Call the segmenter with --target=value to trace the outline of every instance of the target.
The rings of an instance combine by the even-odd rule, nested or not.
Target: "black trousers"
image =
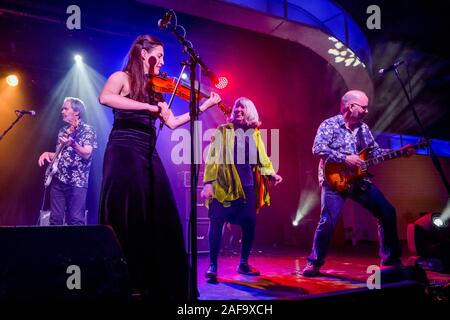
[[[210,254],[210,262],[217,265],[219,252],[221,243],[222,233],[224,223],[227,222],[240,225],[242,230],[241,263],[247,263],[251,250],[255,232],[256,220],[256,192],[253,186],[244,188],[246,199],[238,199],[230,202],[229,206],[225,206],[214,198],[210,204],[209,213],[210,222],[208,231]]]

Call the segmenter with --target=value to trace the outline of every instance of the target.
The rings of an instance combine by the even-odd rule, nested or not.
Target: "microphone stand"
[[[408,102],[408,105],[412,111],[415,119],[418,124],[421,131],[422,136],[428,141],[429,139],[428,135],[422,123],[419,118],[414,105],[407,91],[404,83],[402,80],[396,67],[394,70],[395,75],[401,85]],[[432,162],[439,174],[441,179],[443,182],[449,196],[450,198],[450,186],[448,181],[446,178],[439,160],[433,150],[431,143],[429,143],[429,148]]]
[[[204,72],[211,72],[193,47],[191,42],[185,39],[185,36],[176,31],[177,24],[173,25],[169,23],[166,28],[171,31],[182,45],[185,52],[189,53],[190,59],[185,63],[189,66],[190,72],[190,88],[191,86],[189,103],[190,121],[190,134],[191,138],[190,145],[191,149],[190,178],[190,199],[191,203],[190,208],[191,209],[189,221],[189,232],[190,245],[188,246],[190,255],[190,261],[191,265],[189,279],[189,300],[192,301],[197,300],[198,296],[197,281],[197,194],[198,174],[196,168],[196,162],[197,146],[196,142],[197,132],[195,128],[195,122],[198,118],[197,97],[195,91],[197,65],[200,65]]]
[[[3,138],[13,127],[23,116],[23,113],[17,113],[16,111],[16,115],[17,117],[8,128],[4,131],[0,137],[0,142]]]

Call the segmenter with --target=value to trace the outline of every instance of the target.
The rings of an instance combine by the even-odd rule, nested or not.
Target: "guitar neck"
[[[55,151],[53,158],[49,165],[50,168],[56,160],[64,149],[65,145],[61,144],[58,144]]]
[[[398,158],[402,156],[406,153],[406,150],[399,149],[397,150],[388,152],[388,153],[369,159],[365,161],[366,166],[368,167],[379,164],[383,162],[388,160],[392,160]]]
[[[395,159],[400,157],[406,154],[407,150],[408,149],[399,149],[397,150],[391,151],[385,154],[369,159],[365,161],[366,167],[369,167],[374,165],[379,164],[385,161]],[[423,148],[428,146],[429,142],[425,141],[414,145],[409,146],[409,148],[417,149],[419,148]]]
[[[65,149],[66,145],[64,145],[60,143],[58,143],[55,151],[54,156],[52,160],[51,165],[58,158],[61,152]],[[64,137],[67,138],[71,136],[76,129],[77,125],[78,127],[78,122],[77,122],[74,124],[68,129],[63,134]]]

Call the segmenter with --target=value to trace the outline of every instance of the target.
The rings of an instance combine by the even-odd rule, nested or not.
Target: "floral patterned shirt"
[[[368,126],[363,122],[357,127],[353,131],[345,126],[343,115],[337,115],[327,119],[320,124],[314,142],[312,150],[313,154],[320,157],[319,168],[318,173],[320,186],[324,181],[323,170],[324,162],[329,161],[339,163],[345,162],[346,155],[357,154],[363,149],[369,148],[369,157],[375,157],[390,151],[389,149],[383,149],[379,147],[372,134]]]
[[[62,182],[69,185],[77,187],[87,188],[91,163],[92,161],[92,155],[87,159],[83,159],[70,145],[62,151],[58,165],[58,170],[55,176],[57,178]],[[81,121],[78,127],[72,136],[75,142],[82,146],[91,145],[94,149],[97,148],[97,141],[96,134],[92,126],[90,126]],[[66,132],[68,126],[64,126],[58,133],[58,138]]]

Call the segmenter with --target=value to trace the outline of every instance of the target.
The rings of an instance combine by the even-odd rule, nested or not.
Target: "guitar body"
[[[387,160],[395,159],[406,154],[408,149],[415,149],[427,147],[431,143],[427,140],[423,139],[418,144],[405,146],[408,148],[403,148],[393,151],[388,152],[382,155],[369,159],[368,158],[368,149],[362,150],[359,154],[360,159],[365,162],[361,166],[350,166],[344,163],[339,163],[325,162],[324,167],[324,179],[333,190],[343,192],[350,189],[352,183],[369,175],[367,169],[371,166],[381,163]]]
[[[44,185],[46,189],[51,183],[53,177],[56,173],[58,170],[58,166],[60,159],[62,151],[66,148],[66,146],[61,144],[58,144],[58,145],[53,158],[49,164],[45,172],[44,181]],[[78,127],[80,123],[80,119],[74,121],[70,126],[64,133],[63,135],[66,137],[71,137],[74,133]]]
[[[59,158],[60,160],[59,154],[56,158],[56,155],[55,157],[49,165],[46,170],[44,180],[44,186],[47,187],[50,185],[53,177],[56,173],[58,170]]]
[[[326,181],[331,188],[336,191],[343,192],[349,189],[351,185],[354,181],[358,180],[367,176],[367,170],[363,170],[358,166],[350,166],[344,163],[325,162],[324,169],[324,177]],[[359,156],[362,160],[366,161],[368,153],[366,149],[360,152]]]

